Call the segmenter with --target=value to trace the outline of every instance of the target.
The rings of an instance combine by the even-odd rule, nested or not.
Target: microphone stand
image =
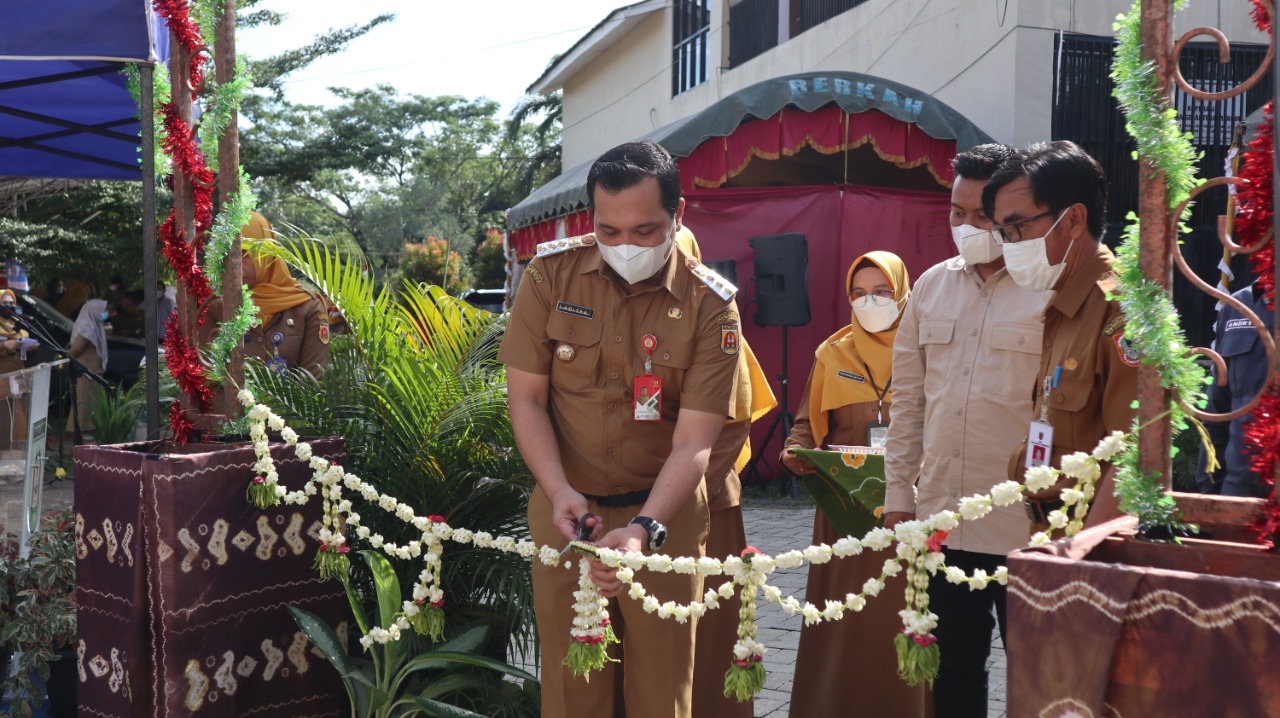
[[[68,360],[72,366],[70,387],[71,405],[71,415],[73,419],[74,433],[77,445],[83,443],[83,436],[79,420],[76,386],[78,376],[84,376],[106,389],[112,389],[111,383],[103,377],[90,369],[86,365],[70,354],[69,350],[54,341],[38,322],[29,322],[24,316],[14,312],[0,311],[0,316],[10,319],[19,326],[25,329],[55,354]]]

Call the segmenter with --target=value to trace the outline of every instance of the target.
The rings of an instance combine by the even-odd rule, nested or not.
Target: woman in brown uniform
[[[329,344],[330,334],[328,303],[319,295],[305,290],[291,274],[283,261],[255,249],[251,243],[246,243],[242,260],[242,282],[249,287],[254,303],[258,306],[260,323],[244,335],[245,358],[257,358],[278,371],[302,368],[318,378],[328,369],[330,358]],[[273,240],[275,235],[270,223],[258,212],[251,212],[250,220],[240,230],[244,239]],[[217,321],[207,321],[200,329],[201,345],[211,342]],[[220,316],[222,298],[211,299],[207,315],[214,317]]]
[[[75,322],[68,351],[71,357],[81,362],[89,370],[100,375],[104,373],[108,355],[108,346],[104,323],[109,316],[107,302],[102,299],[92,299],[83,304]],[[87,377],[81,376],[77,379],[76,390],[77,410],[81,432],[91,432],[95,428],[90,416],[90,410],[101,398],[101,388]],[[67,432],[75,431],[74,417],[68,416]]]
[[[794,448],[813,448],[828,445],[869,445],[868,428],[888,422],[891,393],[892,350],[899,317],[911,290],[905,264],[895,254],[874,250],[853,261],[845,286],[853,312],[851,323],[828,338],[818,347],[793,430],[784,445],[781,460],[794,474],[812,474],[815,467],[789,452]],[[846,613],[842,620],[802,627],[789,714],[798,718],[844,715],[876,715],[915,718],[930,715],[928,698],[924,685],[911,687],[898,677],[893,638],[901,629],[903,577],[892,578],[878,597],[869,599],[861,613]],[[843,601],[847,593],[860,593],[865,580],[880,576],[883,563],[892,553],[871,551],[809,567],[805,599],[821,608],[827,600]],[[813,543],[833,544],[841,537],[819,510],[815,517]]]

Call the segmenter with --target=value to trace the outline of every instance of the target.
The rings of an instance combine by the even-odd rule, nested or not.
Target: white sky
[[[286,97],[293,102],[326,105],[335,103],[328,87],[364,88],[387,82],[405,94],[487,97],[501,103],[504,116],[532,82],[538,78],[552,56],[563,52],[615,8],[629,4],[627,0],[404,0],[266,0],[261,7],[290,15],[280,27],[240,30],[237,37],[237,52],[255,58],[302,46],[323,30],[364,22],[383,12],[395,12],[396,18],[351,43],[344,53],[319,60],[286,80]]]

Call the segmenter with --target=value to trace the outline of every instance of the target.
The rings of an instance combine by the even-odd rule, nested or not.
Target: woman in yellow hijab
[[[251,241],[244,251],[242,268],[243,283],[249,287],[254,302],[258,307],[261,324],[246,333],[245,356],[258,358],[280,371],[301,367],[316,376],[321,375],[329,366],[329,323],[328,304],[320,296],[307,291],[292,277],[286,264],[274,257],[255,249]],[[241,236],[248,240],[273,241],[276,235],[269,222],[257,212],[252,212],[249,221],[241,230]]]
[[[887,428],[892,392],[892,352],[899,319],[910,294],[910,280],[903,260],[888,251],[872,251],[856,259],[850,267],[844,288],[851,305],[851,322],[819,345],[792,432],[784,444],[781,461],[793,474],[813,474],[814,466],[790,452],[795,448],[812,449],[828,445],[881,446]],[[918,718],[932,715],[926,686],[910,687],[898,677],[893,637],[901,629],[900,602],[894,599],[905,588],[900,577],[889,580],[881,598],[869,601],[860,613],[847,613],[841,621],[803,626],[799,643],[789,715],[799,718],[848,714],[851,700],[857,705],[857,714]],[[859,593],[866,579],[880,577],[884,555],[869,552],[809,567],[806,600],[822,607],[827,600],[843,601],[848,593]],[[820,511],[815,516],[813,543],[831,545],[841,538]]]

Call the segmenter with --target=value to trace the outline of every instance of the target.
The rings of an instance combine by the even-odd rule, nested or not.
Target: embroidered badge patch
[[[537,284],[541,284],[544,280],[543,276],[537,268],[531,263],[526,266],[526,272]]]
[[[853,380],[864,384],[866,381],[865,377],[845,370],[841,370],[837,372],[837,376],[844,378]]]
[[[1140,361],[1140,356],[1138,351],[1132,340],[1125,337],[1124,334],[1116,334],[1113,339],[1117,349],[1119,357],[1126,365],[1135,367],[1139,365]]]
[[[719,323],[739,323],[739,317],[738,313],[732,310],[725,310],[714,317],[712,321]]]
[[[738,338],[739,330],[737,324],[722,324],[720,328],[722,337],[721,342],[721,349],[723,353],[733,355],[738,353]]]
[[[318,328],[319,341],[324,344],[328,344],[330,340],[330,325],[326,322],[321,322]]]
[[[563,313],[588,319],[592,318],[594,314],[594,309],[584,307],[572,304],[562,301],[558,301],[556,307],[556,311]]]
[[[1117,314],[1105,324],[1102,330],[1102,334],[1110,336],[1115,335],[1123,330],[1125,323],[1125,319],[1123,315]]]

